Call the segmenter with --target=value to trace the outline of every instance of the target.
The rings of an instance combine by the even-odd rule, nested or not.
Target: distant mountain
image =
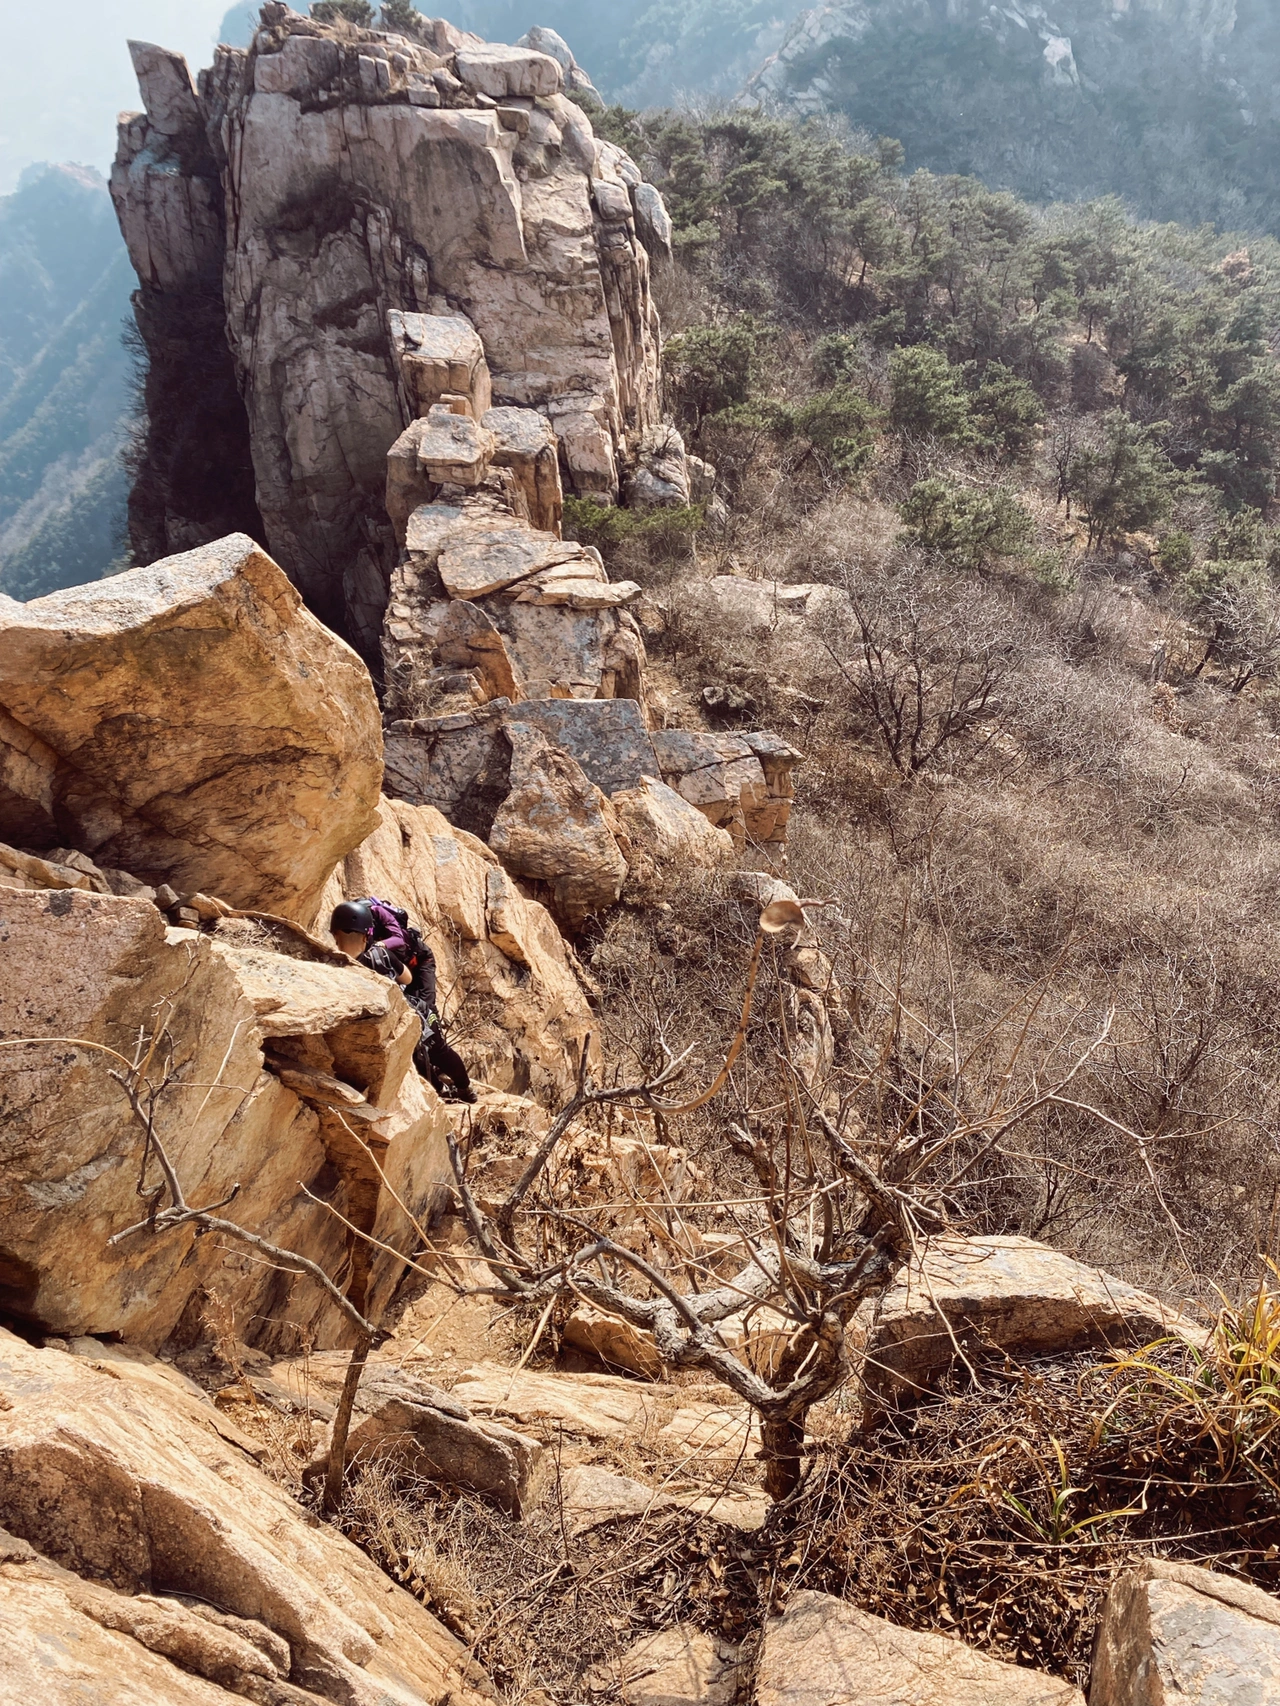
[[[552,28],[562,35],[606,99],[641,108],[671,104],[683,99],[732,98],[762,61],[779,46],[790,23],[802,9],[803,0],[612,0],[608,5],[596,0],[457,0],[443,11],[455,25],[496,41],[513,42],[535,24]],[[248,46],[258,17],[258,0],[238,0],[223,17],[218,40],[234,46]]]
[[[103,177],[91,168],[66,165],[29,167],[14,193],[0,199],[0,591],[22,600],[102,576],[123,557],[127,478],[121,458],[130,407],[130,359],[121,341],[134,280]]]
[[[541,24],[559,31],[606,98],[634,107],[664,106],[681,99],[732,98],[763,59],[779,46],[790,23],[801,10],[803,0],[616,0],[604,6],[597,0],[462,0],[449,14],[456,23],[494,40],[513,41],[532,25]]]
[[[1001,0],[829,0],[796,19],[780,48],[749,83],[746,97],[790,114],[840,113],[861,129],[900,140],[911,166],[972,175],[1040,202],[1120,194],[1143,217],[1280,233],[1280,4],[1273,0]]]

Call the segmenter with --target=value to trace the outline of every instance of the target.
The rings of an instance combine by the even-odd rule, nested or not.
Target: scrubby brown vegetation
[[[666,290],[670,402],[686,433],[719,470],[730,514],[672,548],[633,535],[605,548],[648,589],[647,642],[681,717],[704,710],[703,694],[785,734],[806,752],[791,833],[791,879],[801,892],[835,898],[819,929],[850,1002],[835,1083],[843,1085],[887,988],[914,1018],[911,1069],[945,1105],[958,1059],[1005,1014],[1025,1013],[1024,1062],[1107,1031],[1074,1085],[1079,1107],[1046,1108],[985,1162],[964,1210],[976,1227],[1035,1235],[1173,1295],[1215,1305],[1215,1287],[1243,1296],[1272,1244],[1280,1168],[1275,1139],[1280,1011],[1274,993],[1280,704],[1280,536],[1271,524],[1280,316],[1274,245],[1130,224],[1114,204],[1040,212],[967,180],[898,176],[896,154],[748,118],[702,122],[612,115],[616,129],[664,181],[684,235]],[[699,928],[681,929],[678,904],[665,939],[647,947],[633,922],[617,920],[596,955],[625,1011],[638,985],[660,981],[673,1045],[713,1002]],[[698,584],[720,574],[840,588],[845,614],[800,631],[716,625]]]

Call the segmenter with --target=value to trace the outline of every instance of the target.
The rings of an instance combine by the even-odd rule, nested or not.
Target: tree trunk
[[[346,1450],[356,1393],[373,1343],[372,1335],[361,1334],[353,1348],[333,1423],[324,1490],[323,1507],[327,1514],[334,1514],[341,1501],[346,1464]]]
[[[770,1499],[777,1501],[785,1499],[797,1489],[801,1481],[805,1429],[802,1418],[797,1420],[767,1421],[762,1422],[762,1455],[765,1465],[765,1490]]]

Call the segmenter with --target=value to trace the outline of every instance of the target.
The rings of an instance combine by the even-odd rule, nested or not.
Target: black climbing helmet
[[[329,927],[332,935],[345,934],[363,936],[368,936],[375,927],[375,917],[368,901],[347,901],[337,905],[332,914]]]

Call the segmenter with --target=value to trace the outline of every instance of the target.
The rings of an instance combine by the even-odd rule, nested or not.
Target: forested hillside
[[[972,179],[901,173],[898,149],[851,150],[840,137],[752,117],[643,119],[614,110],[612,131],[663,184],[677,227],[678,264],[664,279],[669,399],[693,448],[717,466],[729,513],[721,526],[696,509],[638,522],[575,503],[570,524],[651,591],[650,652],[670,673],[669,714],[778,728],[807,753],[792,836],[794,881],[844,909],[828,945],[867,1011],[911,1009],[902,1067],[939,1120],[1001,1080],[999,1059],[1051,1062],[1059,1048],[1088,1050],[1079,1095],[1116,1123],[1101,1129],[1062,1107],[999,1159],[983,1161],[985,1227],[1042,1236],[1163,1286],[1249,1272],[1280,1175],[1268,1139],[1280,1027],[1273,986],[1273,895],[1280,872],[1280,532],[1271,522],[1280,409],[1280,245],[1132,222],[1115,200],[1039,211]],[[657,958],[624,932],[596,957],[606,978],[658,982],[693,1034],[711,994],[697,930],[678,924]],[[819,590],[848,594],[847,619]],[[1157,1130],[1159,1157],[1131,1134]]]
[[[913,165],[970,173],[1041,202],[1119,193],[1141,216],[1228,228],[1279,230],[1280,109],[1275,98],[1280,59],[1280,14],[1271,0],[1148,0],[1129,6],[1102,0],[1062,0],[997,8],[972,0],[830,0],[796,23],[776,60],[749,86],[748,95],[801,116],[821,111],[843,115],[856,126],[901,140]]]
[[[103,178],[84,167],[33,167],[14,194],[0,199],[0,591],[25,600],[56,588],[98,578],[124,552],[124,509],[128,481],[121,460],[129,398],[129,361],[122,342],[133,279]]]

